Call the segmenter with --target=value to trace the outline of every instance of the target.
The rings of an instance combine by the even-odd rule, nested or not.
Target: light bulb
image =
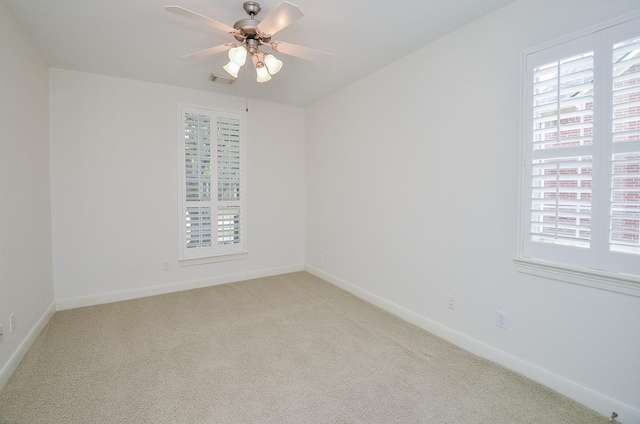
[[[236,79],[238,76],[238,72],[241,66],[231,61],[230,62],[226,64],[223,68],[223,69]]]
[[[241,45],[234,48],[230,49],[228,54],[230,61],[234,63],[240,67],[244,65],[246,60],[247,52],[244,46]]]
[[[274,75],[281,70],[283,64],[282,61],[281,61],[271,54],[267,54],[264,58],[264,62],[267,68],[268,68],[268,72],[272,75]]]
[[[265,82],[270,80],[271,76],[268,71],[266,67],[262,63],[258,63],[257,67],[256,68],[257,78],[257,82]]]

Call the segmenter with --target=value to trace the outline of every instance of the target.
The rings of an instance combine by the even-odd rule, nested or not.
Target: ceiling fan
[[[256,70],[258,82],[266,82],[282,68],[282,62],[270,53],[265,53],[261,48],[268,47],[273,51],[316,62],[325,63],[331,60],[332,54],[289,43],[272,40],[272,36],[304,15],[298,6],[285,1],[261,21],[254,18],[262,10],[258,2],[248,1],[242,5],[249,18],[238,20],[232,27],[179,6],[166,6],[167,11],[196,21],[207,25],[215,29],[231,34],[235,39],[236,43],[228,43],[208,48],[182,57],[182,59],[193,61],[223,52],[228,50],[229,62],[223,67],[232,77],[237,78],[239,69],[244,65],[247,56],[251,57]]]

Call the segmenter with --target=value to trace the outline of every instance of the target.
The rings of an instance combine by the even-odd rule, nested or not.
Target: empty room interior
[[[61,422],[407,422],[441,423],[602,422],[640,423],[640,0],[436,0],[391,2],[282,0],[185,0],[45,1],[0,0],[0,423]]]

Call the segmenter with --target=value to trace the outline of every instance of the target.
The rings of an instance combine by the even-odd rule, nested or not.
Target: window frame
[[[613,19],[566,36],[525,50],[521,52],[520,109],[520,155],[518,188],[519,186],[517,246],[514,262],[517,270],[522,273],[629,295],[640,298],[640,275],[612,272],[589,268],[585,263],[577,264],[558,262],[544,258],[526,256],[530,253],[525,247],[530,239],[530,205],[531,189],[530,185],[531,171],[530,155],[531,119],[529,115],[531,109],[527,103],[531,101],[531,84],[527,58],[535,54],[544,54],[566,43],[589,44],[591,50],[595,50],[594,43],[602,43],[609,38],[599,36],[601,31],[612,29],[612,35],[620,31],[613,27],[624,28],[629,27],[629,22],[640,18],[640,12],[635,12]],[[609,199],[593,200],[593,208],[609,208]],[[597,59],[593,67],[601,74],[603,68],[609,67],[609,62]],[[610,186],[606,179],[607,175],[595,175],[593,177],[595,184]],[[610,120],[599,126],[598,130],[602,136],[610,127]],[[596,93],[595,108],[600,108],[599,103],[606,102],[607,98]],[[549,250],[566,250],[562,246],[552,245]],[[611,151],[606,146],[600,154],[605,155]],[[562,59],[569,56],[564,54],[553,59]],[[600,193],[608,193],[608,189],[600,189]],[[611,75],[610,70],[605,70],[604,75]],[[576,53],[582,53],[581,48],[577,48]],[[637,31],[630,38],[640,35]],[[613,42],[621,41],[626,38],[622,38]],[[599,136],[594,133],[594,139]],[[640,261],[640,256],[636,260]]]
[[[178,262],[180,266],[188,266],[244,259],[248,256],[246,194],[247,196],[246,159],[246,113],[242,111],[219,108],[206,105],[193,104],[180,102],[177,106],[177,124],[178,192],[178,222],[179,258]],[[208,247],[187,248],[187,237],[185,213],[188,207],[193,207],[194,203],[187,200],[187,190],[186,186],[187,178],[185,146],[185,112],[199,111],[211,117],[213,129],[218,117],[234,119],[239,120],[240,132],[239,138],[240,150],[240,200],[233,201],[233,205],[239,205],[241,218],[240,225],[240,241],[237,245],[229,246],[220,245],[214,242],[216,227],[212,221],[212,245]],[[224,205],[225,201],[218,199],[218,186],[217,157],[218,141],[216,135],[211,133],[211,160],[215,165],[211,172],[212,176],[211,185],[212,189],[211,200],[206,202],[212,210],[212,218],[218,215],[214,212],[220,205]]]

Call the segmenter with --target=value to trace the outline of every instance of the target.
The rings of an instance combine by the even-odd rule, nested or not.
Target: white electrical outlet
[[[504,311],[496,310],[496,326],[501,327],[499,328],[507,329],[507,315]]]
[[[10,332],[11,334],[14,330],[15,328],[15,314],[13,313],[11,313],[9,318],[10,318]]]
[[[454,310],[455,310],[456,305],[455,302],[455,298],[452,296],[448,296],[448,308]]]
[[[324,260],[325,262],[329,262],[329,257],[328,252],[325,252],[324,255]]]

